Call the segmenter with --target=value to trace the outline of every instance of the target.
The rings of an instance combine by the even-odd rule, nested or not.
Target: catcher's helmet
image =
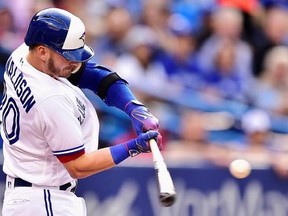
[[[25,42],[28,47],[35,44],[42,44],[47,46],[54,50],[67,59],[71,61],[79,62],[83,62],[89,60],[94,54],[93,49],[85,45],[85,27],[83,23],[79,18],[72,14],[64,10],[56,8],[49,8],[40,11],[33,16],[30,22],[25,38]]]

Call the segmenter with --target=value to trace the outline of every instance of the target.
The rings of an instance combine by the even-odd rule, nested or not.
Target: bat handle
[[[155,169],[160,171],[167,170],[167,167],[165,161],[164,163],[164,159],[158,147],[157,142],[153,139],[152,138],[149,142],[151,150],[151,151],[153,158],[154,167]]]
[[[153,139],[152,138],[149,142],[151,151],[152,153],[153,158],[153,162],[155,162],[156,160],[160,161],[158,160],[164,161],[164,160],[160,151],[158,147],[157,142]]]

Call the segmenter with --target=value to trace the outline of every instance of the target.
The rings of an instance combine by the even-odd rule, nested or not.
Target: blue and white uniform
[[[9,203],[4,210],[7,216],[15,204],[19,205],[18,201],[24,205],[34,205],[42,211],[47,210],[47,203],[52,202],[46,199],[57,199],[58,194],[69,193],[70,199],[80,199],[83,203],[82,198],[76,197],[73,193],[59,190],[59,187],[68,183],[75,186],[75,179],[72,178],[62,164],[78,157],[86,152],[95,151],[98,147],[99,122],[94,107],[79,88],[73,85],[66,78],[54,78],[34,68],[27,62],[26,57],[28,53],[28,47],[24,44],[14,51],[7,63],[4,77],[5,81],[5,94],[1,108],[1,133],[3,140],[4,164],[3,170],[7,175],[7,188],[4,201]],[[32,187],[20,187],[14,188],[14,178],[19,178],[32,184]],[[69,215],[82,215],[74,209]],[[11,193],[12,190],[18,190],[18,193]],[[61,208],[66,208],[64,203],[60,203],[63,207]],[[45,211],[43,215],[52,215],[47,213]],[[66,207],[71,208],[72,203]],[[56,205],[57,201],[52,203]]]

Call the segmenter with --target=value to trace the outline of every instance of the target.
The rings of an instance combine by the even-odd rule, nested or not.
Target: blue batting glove
[[[134,101],[130,101],[126,106],[125,110],[127,114],[128,114],[130,118],[134,129],[137,134],[138,135],[149,130],[154,130],[158,131],[159,129],[159,121],[156,117],[152,115],[146,107],[138,101]]]
[[[125,143],[127,149],[131,157],[133,157],[139,154],[140,153],[146,153],[151,152],[150,143],[149,145],[149,140],[154,139],[157,141],[158,146],[161,151],[162,147],[162,143],[160,144],[158,144],[158,138],[161,137],[161,136],[158,131],[154,131],[150,130],[145,133],[141,133],[137,138]]]

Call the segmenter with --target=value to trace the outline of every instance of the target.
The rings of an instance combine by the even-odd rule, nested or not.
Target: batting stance
[[[7,176],[4,202],[2,212],[2,216],[30,216],[34,215],[41,216],[63,215],[76,216],[86,215],[86,208],[84,200],[74,194],[78,180],[110,168],[118,164],[130,156],[136,155],[142,152],[151,152],[148,143],[149,139],[156,139],[160,148],[162,148],[161,137],[158,131],[158,120],[149,112],[145,106],[138,102],[127,86],[125,81],[108,69],[89,62],[94,53],[92,49],[85,45],[85,27],[80,19],[66,11],[54,8],[48,8],[37,13],[33,16],[25,37],[25,43],[15,50],[7,62],[4,76],[5,82],[5,94],[1,106],[1,135],[3,139],[4,164],[3,169]],[[135,139],[108,148],[98,149],[98,143],[99,123],[95,109],[79,88],[87,88],[93,90],[107,105],[116,107],[126,112],[131,118],[133,126],[138,135]],[[72,78],[69,82],[68,77]]]

